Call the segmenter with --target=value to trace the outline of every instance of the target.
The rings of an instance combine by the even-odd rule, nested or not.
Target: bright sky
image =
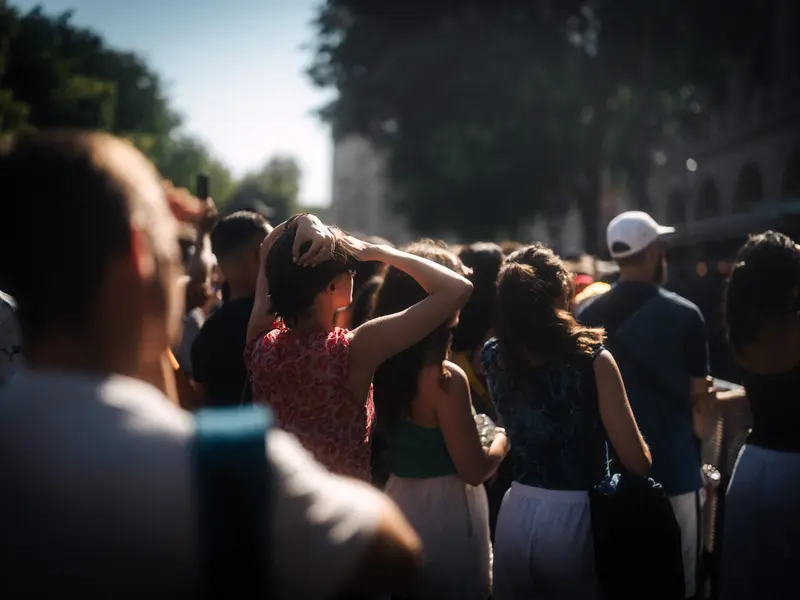
[[[165,81],[174,106],[185,118],[184,129],[202,139],[237,176],[261,166],[271,156],[279,153],[294,155],[302,167],[301,202],[326,206],[330,201],[332,147],[329,130],[310,113],[332,96],[315,88],[304,73],[312,54],[300,47],[313,38],[312,19],[321,0],[141,0],[126,2],[119,0],[10,0],[8,4],[27,10],[41,4],[48,15],[74,9],[73,24],[95,28],[111,46],[141,53]]]

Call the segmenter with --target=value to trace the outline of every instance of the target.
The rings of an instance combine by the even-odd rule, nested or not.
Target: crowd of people
[[[163,182],[153,166],[128,143],[104,134],[44,131],[7,138],[0,149],[0,198],[3,202],[0,393],[0,537],[0,595],[9,598],[76,592],[93,597],[190,597],[258,582],[263,593],[274,598],[387,597],[423,599],[603,598],[606,591],[598,576],[591,490],[617,473],[627,481],[646,481],[664,497],[679,534],[680,597],[702,597],[701,510],[706,496],[699,448],[715,405],[747,395],[754,424],[729,486],[723,531],[721,599],[780,598],[790,592],[800,560],[800,436],[800,412],[791,397],[800,369],[800,247],[782,233],[751,235],[735,260],[724,299],[725,324],[745,388],[719,392],[712,384],[703,315],[694,304],[666,290],[666,238],[674,231],[641,212],[623,212],[607,226],[608,249],[618,268],[613,283],[578,271],[546,245],[484,242],[456,248],[427,238],[400,249],[378,238],[350,234],[305,213],[277,225],[245,210],[220,218],[213,204]],[[214,419],[224,424],[215,446],[204,437]],[[180,246],[181,227],[193,228],[193,243]],[[232,442],[238,430],[245,451],[237,456]]]

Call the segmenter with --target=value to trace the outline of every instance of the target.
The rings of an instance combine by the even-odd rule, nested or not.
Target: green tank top
[[[420,426],[408,421],[401,421],[392,427],[388,437],[392,473],[397,477],[419,479],[433,478],[456,474],[456,470],[448,452],[444,438],[440,428],[430,428]]]

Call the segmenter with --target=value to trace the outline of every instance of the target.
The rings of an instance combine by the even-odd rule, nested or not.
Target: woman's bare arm
[[[429,294],[425,299],[401,312],[376,318],[362,325],[350,333],[352,354],[356,364],[373,372],[381,363],[422,339],[437,327],[452,317],[467,302],[472,290],[472,284],[464,277],[431,261],[385,246],[378,246],[352,240],[357,245],[355,249],[357,258],[363,261],[381,261],[406,273],[416,280]]]
[[[629,403],[622,378],[613,356],[608,351],[604,351],[594,360],[594,370],[596,379],[600,417],[611,444],[626,470],[637,475],[645,476],[650,470],[652,460],[649,449],[639,430]]]
[[[449,454],[460,477],[464,482],[474,486],[480,485],[494,474],[507,453],[509,446],[507,436],[503,432],[496,436],[487,453],[481,444],[476,425],[472,415],[469,385],[467,377],[463,370],[455,364],[447,362],[447,367],[451,374],[448,392],[441,395],[436,407],[436,412]]]

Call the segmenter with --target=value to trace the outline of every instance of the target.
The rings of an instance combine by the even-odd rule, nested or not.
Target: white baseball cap
[[[639,253],[663,236],[675,232],[674,227],[661,226],[647,213],[640,211],[628,211],[616,216],[609,224],[607,228],[607,245],[612,258],[625,258]]]

